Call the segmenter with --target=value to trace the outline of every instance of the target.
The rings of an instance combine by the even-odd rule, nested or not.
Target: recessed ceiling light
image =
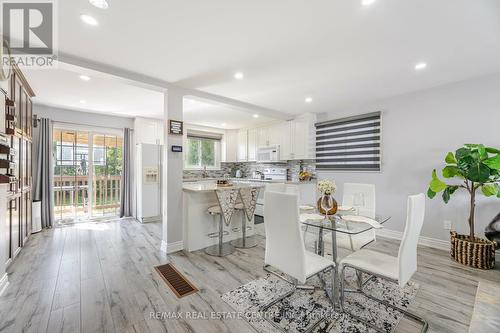
[[[86,101],[84,100],[80,100],[81,105],[82,104],[86,104]]]
[[[361,2],[363,6],[368,6],[374,3],[377,0],[362,0]]]
[[[313,101],[312,97],[306,97],[305,100],[306,103],[311,103]]]
[[[254,119],[255,118],[259,118],[259,115],[257,114],[253,114]]]
[[[86,75],[80,75],[79,78],[84,81],[88,81],[92,79],[88,76]]]
[[[92,26],[96,26],[98,25],[98,21],[93,17],[89,15],[85,14],[81,14],[80,17],[83,22],[87,24]]]
[[[90,3],[94,6],[101,9],[107,9],[109,6],[106,0],[89,0]]]
[[[241,72],[237,72],[234,74],[234,78],[240,80],[244,78],[244,74]]]
[[[226,123],[222,123],[221,126],[224,127],[226,126]]]
[[[427,64],[425,63],[419,63],[415,65],[415,70],[422,70],[426,68],[427,66]]]

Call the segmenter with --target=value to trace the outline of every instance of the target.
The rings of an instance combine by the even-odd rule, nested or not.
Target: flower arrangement
[[[336,190],[337,186],[336,187],[335,181],[331,180],[322,180],[318,182],[317,187],[318,191],[323,195],[329,195],[333,194]]]
[[[302,171],[301,171],[298,176],[300,181],[306,181],[310,180],[312,176],[310,172],[306,170]]]

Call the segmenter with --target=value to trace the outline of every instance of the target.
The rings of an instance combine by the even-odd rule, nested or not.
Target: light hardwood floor
[[[33,236],[9,269],[9,285],[0,299],[0,332],[216,332],[256,332],[246,321],[229,318],[214,320],[186,318],[185,312],[209,314],[233,310],[219,298],[224,293],[263,275],[264,237],[259,236],[259,245],[253,249],[237,250],[234,254],[224,258],[210,257],[199,251],[192,253],[178,252],[165,257],[160,251],[161,223],[142,225],[130,218],[101,223],[87,223],[48,230]],[[467,332],[472,315],[478,281],[500,284],[500,270],[480,271],[464,267],[451,261],[446,252],[423,247],[419,251],[419,268],[413,279],[421,285],[411,309],[429,320],[431,332]],[[182,272],[201,290],[197,293],[181,299],[177,298],[156,274],[152,266],[171,261]],[[397,254],[398,241],[379,239],[372,248],[385,253]],[[181,319],[155,319],[150,317],[153,312],[185,313]],[[418,328],[403,319],[396,332],[418,332]]]

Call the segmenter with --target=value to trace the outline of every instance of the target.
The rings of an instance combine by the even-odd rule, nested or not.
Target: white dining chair
[[[266,184],[266,191],[264,194],[264,198],[267,191],[274,192],[286,193],[297,194],[297,201],[300,202],[300,196],[299,187],[293,184],[273,183],[275,184]],[[301,231],[303,234],[304,243],[307,249],[308,246],[312,247],[312,251],[317,254],[317,249],[318,243],[317,245],[318,232],[317,228],[310,229],[306,226],[301,226]],[[328,233],[325,229],[323,232],[325,236]]]
[[[347,256],[340,262],[341,306],[342,311],[347,312],[344,306],[345,296],[345,292],[359,292],[371,299],[401,312],[411,318],[423,324],[421,332],[426,332],[428,327],[427,322],[420,317],[401,308],[363,292],[363,284],[360,285],[358,290],[346,290],[344,285],[345,283],[345,272],[346,268],[351,268],[359,272],[371,275],[367,282],[374,276],[396,283],[402,288],[406,285],[417,269],[417,245],[424,219],[425,211],[425,196],[421,192],[420,194],[409,196],[407,204],[407,218],[404,232],[397,257],[392,256],[367,249],[362,249]],[[354,314],[350,313],[348,314],[360,321],[381,332],[381,328],[374,327],[374,326]]]
[[[271,184],[266,184],[265,189],[265,191],[287,193],[295,194],[299,194],[299,190],[298,186],[293,184],[279,183],[269,183]],[[264,195],[265,197],[265,192]]]
[[[306,251],[303,241],[303,237],[300,227],[298,202],[297,198],[298,194],[268,191],[265,194],[264,213],[264,222],[266,233],[266,241],[264,270],[286,281],[295,287],[292,291],[273,301],[273,302],[262,307],[264,310],[277,302],[293,293],[296,288],[305,289],[315,289],[311,286],[305,286],[306,280],[313,276],[331,269],[332,286],[334,286],[334,281],[336,273],[335,264],[330,260],[311,252]],[[293,280],[288,279],[271,269],[271,267],[291,277]]]
[[[346,183],[344,185],[342,204],[344,206],[349,206],[353,207],[358,215],[365,216],[374,219],[375,217],[376,202],[375,197],[375,184]],[[361,233],[353,235],[342,233],[336,233],[337,247],[349,250],[353,252],[361,249],[376,240],[376,236],[375,229],[371,229]],[[331,241],[331,236],[326,240]]]

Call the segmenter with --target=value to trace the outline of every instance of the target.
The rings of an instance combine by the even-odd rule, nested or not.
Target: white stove
[[[285,183],[287,180],[287,168],[267,168],[262,170],[264,177],[264,181],[275,183],[281,183],[281,182]],[[264,198],[265,187],[259,193],[256,206],[255,215],[263,216]]]
[[[286,181],[287,179],[287,169],[285,168],[267,168],[262,171],[264,176],[264,180],[279,181]]]

